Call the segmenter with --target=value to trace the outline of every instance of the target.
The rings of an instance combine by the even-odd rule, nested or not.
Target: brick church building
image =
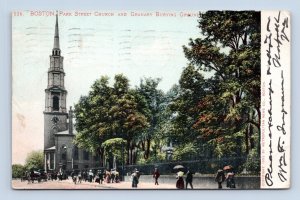
[[[46,171],[53,170],[57,171],[61,169],[64,170],[69,171],[77,169],[87,169],[99,167],[99,158],[91,153],[74,145],[73,141],[76,133],[73,122],[73,111],[71,106],[68,112],[67,109],[66,101],[67,95],[67,91],[64,85],[64,80],[65,74],[63,66],[63,56],[61,56],[61,52],[59,38],[58,16],[56,14],[56,19],[54,41],[54,45],[52,51],[52,55],[50,55],[50,66],[48,70],[48,82],[47,87],[45,90],[45,109],[43,113],[44,115],[44,167]]]

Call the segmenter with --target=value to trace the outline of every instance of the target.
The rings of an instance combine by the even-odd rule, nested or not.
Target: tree
[[[43,169],[44,167],[44,155],[42,150],[38,150],[40,151],[33,151],[28,154],[26,159],[25,162],[25,167],[27,170],[36,169]]]
[[[12,178],[21,178],[23,175],[25,171],[25,167],[23,165],[19,164],[13,164],[12,167]]]
[[[75,139],[75,144],[78,146],[100,155],[102,159],[101,165],[103,165],[104,159],[105,161],[103,147],[101,146],[103,142],[111,137],[112,131],[109,124],[110,120],[110,116],[108,114],[110,107],[111,109],[112,101],[111,97],[112,93],[112,88],[108,86],[109,82],[109,78],[107,76],[103,76],[96,80],[92,86],[91,85],[91,90],[87,96],[82,96],[79,101],[75,106],[75,112],[76,122],[75,126],[78,133]]]
[[[180,78],[178,88],[178,94],[172,101],[169,106],[169,109],[173,112],[172,121],[173,129],[172,134],[170,138],[176,145],[174,159],[189,159],[193,157],[197,156],[202,153],[198,147],[201,145],[201,140],[199,140],[198,134],[193,127],[193,126],[197,120],[199,113],[198,104],[205,94],[206,84],[204,77],[201,73],[199,69],[192,65],[188,65],[183,71]],[[191,150],[189,154],[187,154],[187,149]]]
[[[108,113],[111,118],[112,129],[117,137],[120,137],[126,140],[127,159],[126,164],[132,164],[134,161],[133,150],[136,145],[133,140],[145,129],[149,126],[147,119],[143,113],[138,109],[138,102],[135,96],[133,91],[129,89],[129,82],[127,78],[122,75],[116,75],[115,78],[114,89],[113,87],[114,92],[112,98],[114,103]]]
[[[144,151],[144,159],[148,159],[150,155],[150,147],[152,146],[154,156],[157,156],[157,151],[159,147],[159,140],[157,136],[161,134],[159,128],[160,123],[161,125],[162,119],[162,113],[165,108],[165,97],[163,91],[158,89],[157,88],[161,79],[145,78],[141,80],[139,87],[136,88],[136,96],[140,96],[140,99],[144,99],[145,101],[141,107],[143,107],[142,112],[146,116],[149,123],[149,128],[142,132],[140,139],[141,143],[142,151]],[[142,100],[138,102],[143,102]]]
[[[137,99],[133,90],[129,88],[129,82],[127,78],[121,74],[115,76],[113,88],[108,85],[108,77],[102,77],[94,83],[88,96],[81,98],[75,106],[76,126],[78,133],[76,136],[75,143],[79,146],[87,149],[93,152],[98,152],[101,156],[103,161],[105,161],[105,148],[108,145],[102,145],[108,140],[117,138],[121,138],[126,141],[125,148],[127,154],[126,159],[127,164],[134,162],[132,151],[136,145],[134,142],[135,137],[148,126],[147,118],[144,115],[139,106],[142,101]],[[110,165],[112,165],[112,159],[110,159]]]
[[[199,26],[202,36],[194,40],[190,39],[189,45],[183,47],[185,55],[192,65],[196,66],[201,70],[213,73],[212,77],[208,78],[206,82],[208,87],[205,91],[206,95],[199,101],[199,116],[197,121],[193,126],[206,141],[213,146],[217,157],[240,156],[244,154],[248,154],[251,149],[260,145],[258,141],[254,141],[254,135],[259,134],[260,120],[260,17],[260,13],[251,11],[209,11],[204,13],[200,13]]]
[[[123,147],[126,143],[126,140],[125,140],[121,138],[111,138],[113,139],[109,139],[104,142],[103,142],[101,146],[103,147],[104,153],[107,158],[115,158],[117,161],[123,161],[123,155],[124,157],[122,150],[123,152],[122,145]],[[120,163],[122,162],[118,162]]]

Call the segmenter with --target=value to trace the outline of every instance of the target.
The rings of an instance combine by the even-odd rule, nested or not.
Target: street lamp
[[[167,159],[169,160],[172,160],[173,150],[173,148],[171,148],[166,151],[167,155]]]
[[[172,157],[174,148],[172,147],[172,143],[170,146],[163,147],[162,151],[163,150],[165,153],[166,151],[166,160],[172,160]]]
[[[68,147],[67,145],[63,145],[62,147],[65,154],[64,158],[63,158],[65,161],[65,170],[69,169],[68,168],[67,165],[68,167],[68,155],[67,157],[68,153],[67,149],[69,148],[72,149],[72,147]],[[71,151],[71,156],[72,154],[71,159],[71,167],[73,171],[73,156]]]

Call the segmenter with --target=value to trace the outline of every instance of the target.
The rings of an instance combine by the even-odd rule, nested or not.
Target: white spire
[[[54,41],[54,45],[53,49],[60,49],[59,40],[59,36],[58,21],[58,15],[56,12],[56,17],[55,32]]]

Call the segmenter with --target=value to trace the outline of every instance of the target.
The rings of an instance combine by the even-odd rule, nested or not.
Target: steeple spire
[[[60,50],[59,39],[59,35],[58,20],[58,13],[56,13],[56,20],[55,29],[54,42],[53,51],[53,55],[60,55]]]

